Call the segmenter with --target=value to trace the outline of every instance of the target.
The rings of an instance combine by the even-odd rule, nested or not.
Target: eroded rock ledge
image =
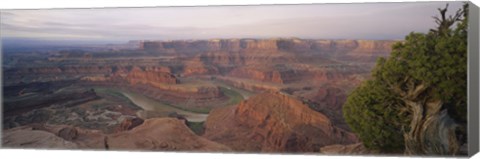
[[[236,151],[259,152],[312,152],[319,151],[319,148],[327,145],[338,144],[350,144],[358,142],[355,135],[332,125],[331,121],[324,115],[318,112],[313,111],[301,102],[284,94],[271,92],[266,92],[251,98],[234,107],[219,108],[212,110],[205,124],[206,128],[204,136],[210,140],[224,144]]]
[[[353,51],[371,54],[373,53],[378,54],[382,54],[390,51],[390,47],[396,41],[388,40],[319,40],[307,39],[285,38],[278,38],[276,39],[223,39],[201,40],[186,40],[164,41],[144,41],[140,43],[140,48],[149,51],[157,51],[167,53],[185,53],[208,52],[215,52],[222,51],[233,52],[257,50],[268,51],[279,51],[279,50],[298,53],[315,52],[340,52]]]
[[[229,147],[215,142],[210,141],[202,137],[196,135],[185,125],[184,121],[174,118],[155,118],[145,120],[143,123],[129,130],[119,132],[111,134],[105,134],[100,131],[77,128],[65,125],[31,125],[14,128],[3,131],[2,142],[2,147],[13,148],[30,148],[53,149],[97,149],[118,150],[169,151],[216,151],[227,152],[232,150]]]

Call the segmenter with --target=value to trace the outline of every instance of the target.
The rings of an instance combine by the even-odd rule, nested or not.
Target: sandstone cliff
[[[272,40],[270,39],[266,40],[248,39],[214,39],[212,40],[186,40],[164,41],[146,41],[141,44],[140,48],[149,51],[161,51],[167,53],[186,53],[205,52],[228,51],[235,52],[243,50],[273,50],[277,49],[276,40]]]
[[[329,110],[334,111],[338,114],[341,115],[342,111],[342,107],[347,98],[347,93],[341,89],[336,87],[328,86],[322,86],[324,87],[320,87],[316,94],[312,97],[309,98],[313,100],[313,101],[319,104],[318,110]]]
[[[130,71],[125,78],[130,84],[135,84],[139,83],[148,84],[155,86],[161,84],[176,84],[179,82],[178,81],[175,76],[174,76],[167,70],[160,69],[156,68],[150,68],[142,69],[138,67],[133,67]]]
[[[206,52],[238,52],[242,51],[248,53],[254,51],[258,51],[274,53],[281,51],[297,53],[313,53],[329,55],[337,54],[342,58],[349,58],[360,56],[367,58],[381,56],[386,56],[391,50],[391,45],[397,41],[389,40],[316,40],[289,38],[288,39],[281,38],[277,39],[224,39],[202,40],[187,40],[165,41],[144,41],[141,45],[141,49],[149,51],[165,53],[186,53],[188,54]]]
[[[310,103],[309,104],[311,108],[328,116],[330,120],[336,124],[336,126],[347,130],[351,130],[345,121],[343,117],[343,105],[347,98],[347,93],[343,90],[337,87],[329,85],[327,85],[319,88],[317,92],[312,95],[314,96],[307,96],[306,99],[308,99]]]
[[[92,130],[77,128],[65,125],[49,125],[32,124],[5,130],[3,131],[2,140],[2,146],[14,148],[42,148],[65,149],[103,149],[105,148],[103,140],[105,136],[101,131],[97,130]]]
[[[227,145],[236,151],[271,152],[313,152],[318,151],[320,147],[335,144],[348,144],[357,142],[355,135],[334,126],[326,116],[320,113],[313,111],[301,102],[289,96],[278,93],[267,92],[250,98],[234,107],[230,107],[215,109],[211,112],[205,123],[206,130],[204,136],[211,140]]]
[[[2,147],[9,148],[15,148],[19,147],[24,148],[50,149],[73,149],[78,148],[78,145],[70,141],[67,141],[56,135],[55,134],[40,130],[35,130],[30,127],[18,127],[16,128],[10,129],[2,131]]]

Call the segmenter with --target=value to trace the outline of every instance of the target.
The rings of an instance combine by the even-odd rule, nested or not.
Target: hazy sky
[[[244,6],[187,7],[132,8],[106,9],[66,9],[44,10],[7,10],[1,11],[1,37],[6,38],[20,38],[58,40],[94,40],[103,41],[156,40],[197,39],[226,38],[264,38],[291,37],[321,39],[403,39],[405,35],[412,31],[419,32],[425,32],[436,25],[431,17],[438,14],[437,8],[443,8],[447,2],[418,2],[416,3],[379,3],[345,4],[290,5]],[[461,7],[462,2],[450,2],[449,15]]]

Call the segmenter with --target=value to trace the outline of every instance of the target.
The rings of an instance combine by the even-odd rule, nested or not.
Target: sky
[[[426,32],[435,26],[432,16],[438,15],[437,8],[443,8],[447,2],[412,2],[408,3],[367,3],[345,4],[284,5],[238,6],[183,7],[117,8],[91,9],[59,9],[37,10],[1,10],[1,38],[11,38],[49,40],[80,40],[111,41],[146,40],[173,40],[229,38],[287,38],[292,37],[308,39],[403,39],[409,32]],[[449,14],[452,14],[462,6],[462,2],[449,2]]]

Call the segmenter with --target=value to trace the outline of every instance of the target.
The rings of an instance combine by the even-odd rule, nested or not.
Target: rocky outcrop
[[[345,92],[339,88],[327,86],[324,86],[319,88],[316,94],[313,98],[312,100],[318,103],[324,108],[322,109],[339,110],[341,113],[341,108],[346,100],[347,96],[346,92]]]
[[[120,124],[117,130],[118,132],[130,130],[142,124],[143,124],[144,120],[140,118],[136,117],[134,118],[125,118]]]
[[[216,79],[221,81],[227,84],[237,88],[243,89],[254,92],[273,91],[279,91],[280,89],[278,86],[270,84],[271,83],[258,82],[251,80],[240,79],[236,78],[226,77],[216,77]]]
[[[202,137],[195,135],[186,125],[184,121],[174,118],[154,118],[146,120],[142,123],[131,129],[111,134],[105,134],[100,131],[78,128],[65,125],[28,125],[5,130],[2,133],[2,146],[12,148],[40,148],[69,149],[122,150],[143,150],[151,151],[155,150],[168,151],[212,151],[227,152],[232,150],[229,147],[215,142],[210,141]]]
[[[74,127],[67,127],[60,129],[58,132],[57,136],[58,136],[66,140],[70,141],[76,139],[78,136],[78,130]]]
[[[75,58],[56,61],[46,61],[50,63],[62,62],[62,66],[47,65],[33,66],[24,66],[5,69],[4,74],[6,78],[4,84],[9,85],[21,81],[31,82],[36,81],[56,81],[78,79],[90,81],[102,81],[107,82],[113,80],[111,78],[128,80],[129,83],[168,84],[177,84],[178,81],[175,76],[216,75],[237,75],[261,81],[279,83],[291,83],[306,79],[325,80],[339,78],[343,74],[335,73],[339,70],[348,70],[353,68],[342,68],[330,70],[309,70],[292,68],[278,69],[274,65],[297,63],[315,63],[325,65],[323,61],[310,61],[314,59],[328,59],[332,61],[344,60],[358,62],[374,62],[378,56],[387,56],[394,41],[352,40],[319,40],[297,39],[213,39],[215,40],[165,41],[147,41],[139,42],[144,50],[149,50],[158,53],[176,53],[168,57],[151,59],[152,58],[138,59],[121,58],[113,60],[107,58],[111,56],[118,56],[113,54],[99,59],[92,58],[87,60]],[[239,68],[247,65],[252,68]],[[158,66],[160,60],[162,66]],[[127,63],[136,63],[131,65]]]
[[[145,84],[149,84],[153,86],[161,85],[166,84],[176,84],[179,82],[178,81],[175,76],[174,76],[167,70],[160,69],[156,68],[148,68],[142,69],[138,67],[133,67],[128,73],[124,80],[128,81],[131,84],[135,84],[140,83]]]
[[[271,70],[261,70],[254,68],[247,68],[243,67],[245,68],[241,68],[233,69],[229,74],[229,76],[256,80],[259,81],[265,82],[280,83],[280,84],[284,82],[279,71]]]
[[[320,51],[317,49],[312,47],[312,41],[310,40],[292,39],[279,39],[277,43],[279,49],[283,51],[293,52],[300,53],[310,52],[315,50],[316,51]]]
[[[219,151],[223,152],[230,151],[230,148],[224,145],[210,141],[202,137],[196,135],[180,120],[172,118],[158,118],[156,119],[151,119],[145,120],[145,122],[129,131],[122,132],[108,136],[106,142],[108,145],[109,149],[118,150],[138,150],[183,151]]]
[[[22,126],[5,130],[2,133],[2,146],[6,146],[14,148],[43,148],[66,149],[104,149],[104,144],[103,140],[105,136],[101,131],[95,130],[83,129],[66,125],[56,125],[34,124],[30,124],[28,125]]]
[[[301,68],[285,66],[272,67],[258,66],[249,66],[245,67],[238,67],[231,70],[226,76],[253,80],[263,82],[281,84],[287,84],[304,81],[312,81],[318,83],[322,82],[343,80],[348,78],[349,76],[363,72],[363,70],[346,66],[341,67],[337,68]]]
[[[312,40],[290,39],[283,39],[278,42],[279,48],[285,51],[295,52],[300,53],[310,52],[311,53],[318,53],[331,56],[335,54],[341,57],[345,55],[358,56],[386,56],[391,50],[391,46],[397,41],[383,40]]]
[[[273,39],[264,40],[250,39],[213,39],[211,40],[187,40],[165,41],[146,41],[142,43],[140,48],[149,51],[160,51],[166,53],[188,53],[209,52],[224,51],[231,52],[235,52],[243,50],[277,50],[277,41]]]
[[[276,50],[278,49],[277,44],[277,40],[275,39],[266,39],[262,40],[252,39],[242,39],[240,42],[240,46],[242,49],[251,50]]]
[[[296,62],[295,56],[291,54],[281,53],[272,54],[268,52],[259,51],[257,52],[253,51],[252,53],[242,52],[212,52],[204,53],[197,55],[196,60],[198,59],[200,61],[205,65],[216,66],[220,68],[218,69],[223,69],[228,68],[233,66],[254,65],[259,65],[283,63],[289,63]],[[223,70],[219,72],[224,72]]]
[[[201,61],[200,55],[196,55],[198,56],[192,59],[183,61],[183,65],[182,74],[183,76],[200,75],[218,74],[219,72],[217,68],[210,65],[206,65],[203,61]]]
[[[226,145],[237,151],[270,152],[313,152],[318,151],[320,147],[335,144],[349,144],[357,142],[355,135],[332,125],[329,119],[324,115],[309,108],[301,102],[289,96],[279,93],[266,92],[253,97],[245,101],[234,107],[221,108],[212,110],[205,124],[206,129],[204,136],[209,139]]]
[[[45,131],[39,130],[35,130],[31,127],[18,127],[13,129],[3,130],[2,133],[2,147],[11,148],[26,148],[49,149],[73,149],[78,148],[78,144],[66,140],[52,133]]]
[[[281,51],[297,53],[313,53],[329,55],[336,54],[350,56],[350,55],[357,56],[386,56],[391,50],[391,45],[397,41],[381,40],[315,40],[290,38],[288,39],[224,39],[202,40],[191,40],[187,41],[183,40],[171,41],[146,41],[141,44],[141,48],[145,50],[166,53],[186,53],[190,54],[194,53],[211,52],[235,52],[246,51],[246,53],[258,51],[273,53]]]

